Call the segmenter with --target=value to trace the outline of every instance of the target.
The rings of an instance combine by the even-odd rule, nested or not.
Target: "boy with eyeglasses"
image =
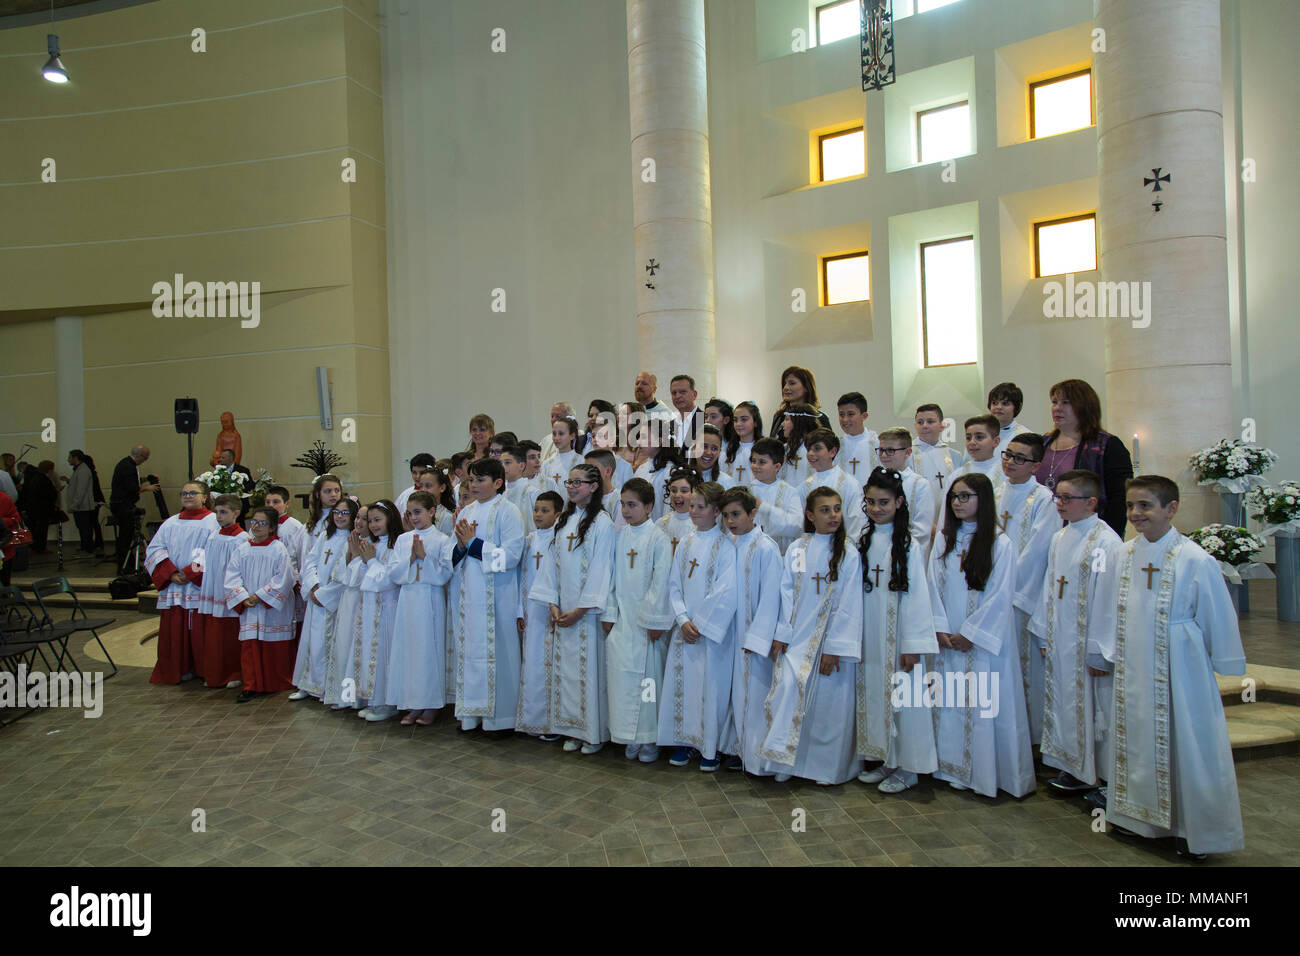
[[[912,537],[919,548],[924,559],[928,561],[935,522],[935,502],[932,483],[912,469],[913,442],[911,434],[906,428],[888,428],[879,433],[879,444],[876,450],[881,467],[899,472],[902,476],[905,499],[908,505]]]
[[[224,582],[226,605],[240,615],[241,666],[243,689],[236,702],[245,703],[274,692],[293,689],[292,677],[298,643],[294,621],[294,595],[297,577],[291,554],[276,534],[280,516],[273,507],[263,506],[251,510],[247,523],[251,539],[236,546],[226,569]]]
[[[1014,606],[1015,623],[1029,719],[1030,739],[1036,744],[1041,738],[1044,702],[1042,656],[1034,651],[1035,642],[1028,628],[1029,621],[1040,601],[1048,550],[1052,537],[1061,527],[1050,491],[1036,481],[1035,473],[1043,456],[1042,436],[1027,432],[1014,437],[1000,457],[1002,471],[1006,480],[995,488],[996,517],[999,527],[1009,538],[1017,555]]]

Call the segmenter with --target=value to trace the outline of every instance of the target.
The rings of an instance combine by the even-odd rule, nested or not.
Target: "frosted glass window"
[[[1036,275],[1042,277],[1097,269],[1096,244],[1096,225],[1095,212],[1087,215],[1034,224]]]
[[[973,236],[921,244],[921,285],[923,360],[926,367],[972,364],[977,361],[977,326],[975,257]]]
[[[820,150],[820,181],[828,181],[850,176],[865,174],[865,153],[864,130],[860,127],[853,130],[848,130],[821,136],[819,140]]]
[[[968,100],[917,112],[917,162],[924,164],[970,154],[970,110]]]
[[[841,1],[820,6],[816,8],[818,45],[830,43],[850,37],[860,37],[861,21],[859,0],[841,0]]]
[[[869,257],[867,251],[823,258],[823,275],[824,305],[832,305],[846,302],[863,301],[870,299]]]
[[[1030,138],[1040,138],[1091,126],[1093,121],[1091,70],[1085,71],[1030,84]]]
[[[916,9],[916,13],[924,13],[958,2],[958,0],[917,0]]]

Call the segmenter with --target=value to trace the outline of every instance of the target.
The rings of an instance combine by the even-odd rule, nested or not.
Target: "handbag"
[[[20,521],[18,527],[13,530],[12,537],[8,543],[8,546],[15,547],[26,547],[31,545],[33,540],[30,530]]]

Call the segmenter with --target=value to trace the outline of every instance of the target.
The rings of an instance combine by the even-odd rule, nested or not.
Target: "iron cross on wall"
[[[1152,192],[1155,193],[1162,191],[1162,187],[1161,183],[1171,183],[1171,175],[1167,173],[1161,176],[1162,168],[1157,166],[1151,170],[1152,176],[1143,178],[1143,187],[1152,186]],[[1159,212],[1163,204],[1162,199],[1156,198],[1151,204],[1156,212]]]
[[[650,258],[644,270],[652,277],[654,277],[657,271],[661,266],[654,258]],[[655,289],[655,285],[650,281],[646,281],[646,287],[651,290]]]

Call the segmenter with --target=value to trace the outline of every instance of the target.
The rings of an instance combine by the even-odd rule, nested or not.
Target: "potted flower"
[[[248,498],[250,493],[247,476],[219,464],[213,469],[198,476],[197,480],[204,482],[207,486],[211,495],[233,494],[243,498]]]
[[[1229,584],[1235,586],[1230,589],[1239,612],[1248,611],[1246,580],[1273,577],[1267,565],[1253,560],[1254,556],[1265,547],[1263,539],[1244,528],[1215,523],[1192,532],[1187,536],[1218,561],[1221,570]]]
[[[1191,456],[1189,460],[1199,485],[1211,487],[1222,495],[1223,520],[1231,526],[1243,526],[1245,522],[1241,496],[1252,488],[1264,484],[1263,472],[1277,463],[1278,457],[1272,450],[1235,439],[1224,439],[1213,445],[1202,449]]]
[[[1245,498],[1250,515],[1265,524],[1261,537],[1274,537],[1276,552],[1278,619],[1291,622],[1300,621],[1300,528],[1300,483],[1288,480],[1276,487],[1264,486],[1252,488]]]

